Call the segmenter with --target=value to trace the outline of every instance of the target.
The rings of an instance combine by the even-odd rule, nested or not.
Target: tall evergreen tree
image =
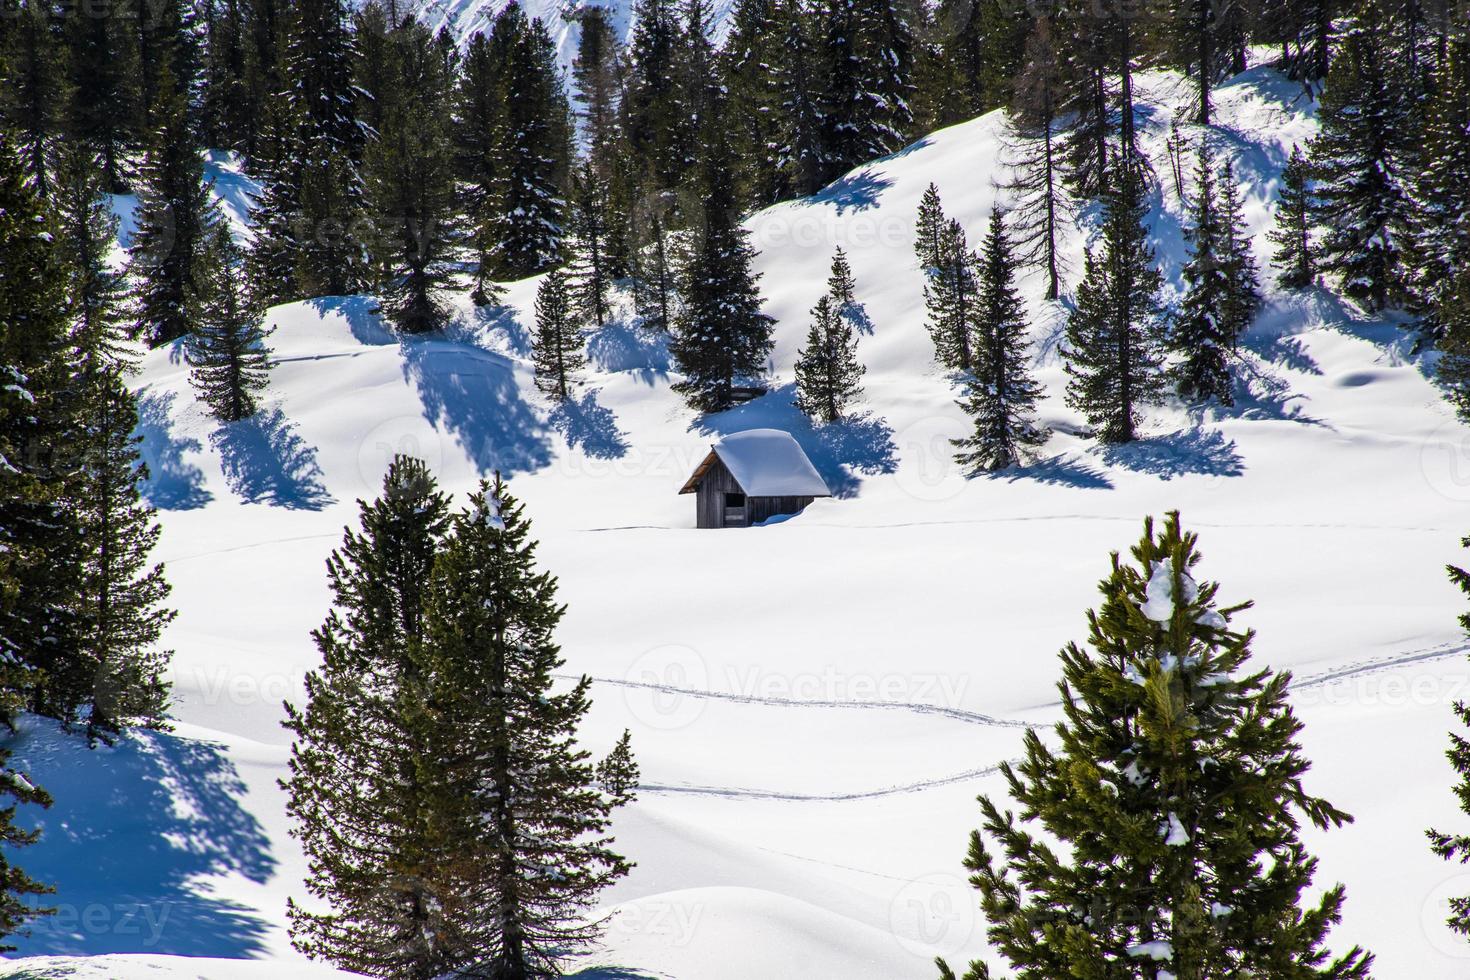
[[[630,44],[631,67],[624,104],[627,134],[632,150],[639,159],[646,161],[656,190],[671,189],[680,183],[685,162],[684,127],[687,117],[675,70],[676,51],[682,42],[681,31],[672,0],[637,0],[634,7],[634,20]]]
[[[1299,839],[1303,821],[1325,830],[1351,821],[1349,815],[1306,791],[1301,782],[1310,765],[1296,740],[1302,728],[1286,700],[1290,675],[1248,667],[1253,632],[1233,629],[1230,621],[1251,604],[1219,607],[1217,583],[1196,581],[1196,537],[1182,530],[1176,511],[1158,532],[1150,519],[1129,563],[1114,554],[1100,609],[1088,612],[1088,645],[1069,644],[1061,653],[1064,721],[1057,726],[1057,749],[1028,731],[1023,762],[1000,766],[1021,817],[982,795],[983,829],[972,833],[966,862],[990,924],[989,941],[1021,976],[1292,976],[1363,980],[1374,958],[1357,946],[1336,958],[1325,948],[1328,930],[1340,920],[1345,894],[1340,884],[1304,904],[1317,864]],[[966,976],[986,980],[991,972],[977,961]]]
[[[1453,314],[1459,273],[1470,265],[1470,171],[1470,29],[1461,29],[1447,44],[1443,65],[1434,75],[1434,92],[1424,115],[1419,172],[1412,193],[1415,232],[1412,253],[1412,284],[1423,311],[1423,329],[1432,338],[1442,337]]]
[[[948,220],[944,214],[937,186],[931,182],[926,189],[920,201],[916,224],[915,247],[921,269],[937,271],[943,259],[944,238]]]
[[[1251,239],[1244,216],[1241,189],[1236,179],[1233,161],[1228,158],[1223,164],[1218,184],[1220,199],[1219,211],[1222,234],[1222,258],[1227,286],[1225,310],[1225,333],[1232,350],[1250,327],[1261,306],[1260,282]]]
[[[210,0],[200,5],[204,36],[200,122],[204,144],[210,147],[243,150],[250,139],[249,132],[256,124],[249,85],[248,63],[251,37],[247,21],[248,7],[242,0]]]
[[[1082,413],[1104,442],[1121,443],[1134,440],[1141,407],[1157,400],[1161,387],[1159,351],[1162,311],[1158,294],[1163,281],[1142,223],[1146,213],[1141,179],[1125,172],[1115,175],[1107,198],[1101,255],[1088,252],[1083,280],[1077,289],[1076,304],[1066,324],[1067,402]]]
[[[723,411],[734,404],[734,387],[763,373],[772,346],[772,318],[760,311],[759,276],[749,268],[754,253],[737,212],[729,152],[723,138],[712,131],[702,150],[704,158],[701,170],[702,221],[688,266],[683,271],[683,304],[670,350],[684,377],[672,387],[694,408],[703,412]]]
[[[579,32],[578,53],[572,67],[575,111],[593,168],[605,180],[611,180],[610,170],[616,164],[611,155],[617,152],[622,142],[621,111],[621,78],[623,67],[617,37],[605,8],[593,5],[577,13]]]
[[[467,959],[454,965],[459,974],[525,980],[559,977],[567,958],[590,947],[600,926],[588,915],[601,891],[628,872],[631,865],[613,849],[608,817],[629,795],[626,780],[632,776],[624,741],[603,771],[577,743],[579,726],[588,709],[590,680],[584,677],[569,688],[554,690],[555,674],[565,664],[553,635],[565,609],[556,600],[556,579],[537,568],[525,512],[498,477],[470,497],[468,509],[455,516],[445,548],[435,564],[424,620],[423,660],[428,702],[433,705],[427,753],[435,761],[435,780],[427,792],[435,812],[436,844],[448,857],[460,890],[444,913],[450,931],[473,938]],[[615,775],[613,792],[601,785],[606,775]]]
[[[671,226],[674,216],[666,194],[638,196],[628,222],[636,229],[633,237],[632,272],[635,306],[645,328],[661,332],[671,332],[682,304],[679,277],[679,242]]]
[[[857,165],[899,148],[912,125],[912,30],[901,8],[892,0],[822,0],[822,60],[825,83],[824,109],[826,170],[825,179],[830,180]]]
[[[77,529],[76,586],[69,614],[75,626],[75,646],[48,666],[44,704],[47,713],[85,726],[89,740],[110,741],[129,726],[164,727],[169,687],[163,676],[171,653],[157,648],[164,627],[175,617],[164,605],[170,590],[161,566],[148,561],[161,531],[152,508],[142,501],[141,486],[149,474],[140,461],[136,403],[125,382],[130,367],[124,349],[121,277],[108,266],[117,223],[103,195],[105,170],[84,145],[59,148],[52,208],[58,256],[64,275],[66,305],[70,315],[69,349],[76,457],[64,480],[69,514]]]
[[[123,193],[127,188],[127,158],[140,137],[135,125],[139,115],[138,60],[136,42],[129,19],[120,15],[127,0],[111,0],[103,9],[110,16],[74,16],[66,18],[64,29],[67,52],[65,72],[64,132],[67,140],[78,142],[101,156],[108,193]]]
[[[399,455],[391,462],[378,500],[359,503],[359,530],[348,530],[326,565],[334,606],[313,637],[323,663],[305,677],[305,706],[287,705],[286,727],[293,733],[287,808],[308,861],[307,889],[329,907],[319,914],[290,903],[291,939],[302,953],[369,976],[431,978],[465,961],[473,946],[456,927],[461,901],[446,853],[436,849],[429,776],[439,760],[427,754],[424,655],[424,614],[433,566],[449,525],[448,501],[421,460]]]
[[[47,169],[49,145],[57,132],[62,101],[62,58],[58,42],[59,24],[57,8],[48,0],[20,0],[7,11],[5,28],[0,31],[0,61],[6,68],[5,84],[0,87],[0,120],[16,138],[29,173],[43,195],[49,192],[49,176]]]
[[[1294,145],[1286,167],[1282,171],[1280,196],[1277,205],[1275,227],[1266,233],[1268,240],[1278,247],[1272,258],[1279,270],[1276,281],[1283,289],[1300,289],[1312,285],[1316,279],[1318,250],[1313,238],[1313,221],[1318,207],[1313,195],[1311,166],[1298,146]]]
[[[40,203],[17,150],[5,132],[0,129],[0,380],[0,477],[0,725],[13,731],[16,712],[33,704],[53,626],[64,616],[63,579],[49,565],[61,516],[56,485],[36,456],[39,442],[48,436],[52,378],[64,334],[60,288]],[[0,920],[0,952],[15,948],[3,941],[46,912],[34,899],[50,891],[16,864],[16,850],[35,842],[38,833],[17,826],[16,818],[21,805],[50,806],[50,797],[31,783],[24,772],[10,767],[10,749],[0,744]]]
[[[856,293],[856,285],[846,253],[839,245],[835,248],[827,282],[828,294],[831,298],[835,309],[839,315],[850,316],[857,306]]]
[[[1045,441],[1049,433],[1034,422],[1034,409],[1043,391],[1028,369],[1029,358],[1024,304],[1014,285],[1016,262],[1001,212],[993,207],[980,261],[979,291],[976,307],[976,369],[965,379],[966,393],[960,404],[973,421],[974,433],[953,443],[960,450],[955,460],[967,470],[993,472],[1020,463],[1027,451]]]
[[[535,302],[536,334],[533,346],[533,359],[536,385],[539,390],[561,401],[567,400],[576,374],[584,365],[583,349],[584,345],[579,318],[573,311],[573,302],[566,274],[562,268],[555,268],[544,275],[538,288]]]
[[[131,246],[131,268],[136,280],[135,330],[156,347],[191,334],[197,322],[199,303],[209,287],[204,264],[212,226],[219,218],[210,201],[201,159],[188,119],[186,102],[165,65],[153,113],[160,121],[142,165],[138,227]]]
[[[1175,369],[1179,395],[1190,400],[1217,399],[1222,405],[1232,404],[1231,381],[1228,356],[1233,343],[1229,312],[1231,285],[1226,266],[1227,237],[1211,152],[1206,142],[1200,143],[1192,221],[1186,233],[1192,254],[1182,271],[1187,290],[1175,321],[1171,344],[1183,357]]]
[[[1058,253],[1061,229],[1075,211],[1062,186],[1057,127],[1063,86],[1063,70],[1053,37],[1050,18],[1040,17],[1026,40],[1020,74],[1016,78],[1007,120],[1013,176],[1005,187],[1016,199],[1009,218],[1020,262],[1043,269],[1047,276],[1046,299],[1054,300],[1059,296],[1061,265]]]
[[[1008,88],[1020,69],[1024,43],[1031,26],[1031,11],[1024,6],[991,0],[941,0],[936,6],[935,17],[943,53],[954,67],[958,88],[950,94],[962,118],[971,118],[1004,105],[1008,97]]]
[[[798,353],[795,369],[797,391],[796,406],[815,421],[830,423],[840,420],[848,403],[860,395],[860,379],[866,370],[856,358],[856,343],[852,327],[843,316],[833,295],[829,293],[821,298],[811,312],[812,322],[805,345]]]
[[[788,55],[781,49],[786,18],[794,15],[781,9],[779,0],[737,0],[731,12],[727,38],[718,57],[720,76],[727,94],[727,123],[732,129],[732,151],[736,157],[741,201],[747,205],[764,206],[786,197],[789,185],[783,172],[780,134],[783,123],[781,78],[775,67]]]
[[[1408,227],[1399,152],[1407,135],[1405,128],[1404,88],[1393,75],[1393,51],[1388,44],[1388,22],[1379,0],[1366,0],[1347,24],[1319,109],[1323,129],[1311,148],[1313,168],[1319,177],[1317,222],[1327,229],[1320,248],[1323,268],[1340,276],[1344,293],[1378,311],[1406,300],[1403,253]]]
[[[495,224],[498,206],[497,177],[499,170],[501,138],[505,124],[505,107],[501,94],[502,57],[484,33],[476,32],[467,43],[455,91],[454,133],[456,174],[461,184],[461,206],[471,227],[470,234],[476,258],[476,277],[472,297],[477,306],[489,303],[496,290],[491,280],[494,271],[490,255],[495,244]]]
[[[408,18],[388,36],[389,79],[375,97],[382,115],[375,137],[364,152],[364,175],[368,208],[377,224],[370,251],[384,299],[384,312],[404,333],[420,333],[440,328],[448,315],[438,292],[449,284],[450,263],[456,245],[453,155],[446,110],[449,91],[448,68],[426,26]]]
[[[575,299],[581,316],[600,328],[610,316],[610,295],[613,285],[610,198],[607,182],[601,177],[589,158],[579,169],[574,182],[569,226],[571,234],[568,242]]]
[[[270,364],[261,309],[252,299],[242,282],[243,259],[227,228],[220,226],[211,245],[210,265],[214,284],[201,312],[199,325],[187,344],[187,356],[191,367],[190,382],[213,416],[221,422],[237,422],[254,414],[258,409],[257,394],[267,387]]]
[[[828,130],[826,84],[814,21],[807,11],[806,0],[788,0],[784,9],[784,34],[781,42],[782,54],[773,67],[774,80],[779,96],[779,124],[776,131],[778,166],[786,184],[795,194],[808,195],[820,189],[833,169],[825,136]]]
[[[505,115],[495,182],[497,204],[493,226],[492,264],[504,278],[518,279],[544,271],[559,262],[565,227],[565,182],[569,175],[570,143],[569,108],[554,61],[554,47],[540,20],[527,20],[516,3],[511,5],[497,18],[496,33],[504,32],[505,60],[501,73]]]
[[[948,368],[968,373],[973,369],[974,337],[979,286],[977,273],[978,259],[968,245],[965,233],[957,221],[951,219],[942,226],[937,265],[930,270],[924,290],[929,332],[934,343],[938,362]]]

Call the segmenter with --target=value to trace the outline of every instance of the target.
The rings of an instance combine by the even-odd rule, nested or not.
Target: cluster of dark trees
[[[599,930],[588,914],[599,892],[632,867],[611,845],[609,815],[634,797],[638,776],[626,732],[605,758],[595,761],[577,744],[578,726],[590,706],[588,678],[555,690],[555,673],[564,665],[553,635],[565,608],[556,601],[556,580],[536,567],[529,523],[497,474],[455,514],[422,460],[401,456],[392,461],[378,500],[360,505],[360,530],[349,530],[327,565],[335,605],[314,636],[323,665],[307,677],[305,706],[288,705],[287,727],[295,734],[286,788],[293,829],[309,860],[307,885],[322,909],[289,906],[292,940],[300,951],[355,973],[383,977],[480,976],[523,980],[560,975],[563,960],[586,947]]]

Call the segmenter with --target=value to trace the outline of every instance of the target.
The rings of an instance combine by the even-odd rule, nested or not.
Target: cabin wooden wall
[[[726,466],[717,459],[701,480],[696,492],[697,502],[697,528],[720,528],[725,526],[724,517],[724,493],[729,492],[743,492]]]
[[[717,459],[701,480],[696,492],[697,528],[725,528],[724,495],[728,492],[744,492],[722,461]],[[815,499],[809,496],[785,496],[781,497],[746,497],[744,527],[778,515],[799,513]]]

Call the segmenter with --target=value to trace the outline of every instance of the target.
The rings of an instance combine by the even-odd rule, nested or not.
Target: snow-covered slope
[[[725,415],[697,420],[671,395],[664,348],[620,324],[591,337],[593,371],[575,403],[553,412],[533,391],[527,357],[532,281],[510,287],[507,311],[463,312],[449,336],[398,341],[353,297],[275,309],[277,366],[266,412],[224,429],[201,414],[175,351],[150,354],[141,373],[144,436],[179,618],[171,630],[178,730],[89,754],[40,724],[27,729],[21,755],[59,800],[25,866],[58,887],[59,916],[22,943],[25,970],[73,969],[75,977],[263,977],[327,975],[289,950],[282,912],[303,871],[277,788],[288,750],[279,707],[317,660],[307,634],[328,608],[322,564],[396,450],[423,455],[456,493],[498,467],[525,501],[569,609],[561,634],[569,670],[597,678],[586,742],[603,751],[629,726],[647,785],[616,829],[637,869],[609,895],[607,948],[580,976],[733,980],[793,976],[870,980],[932,976],[931,956],[984,954],[983,925],[959,867],[979,792],[1003,793],[992,766],[1017,754],[1022,727],[1056,718],[1057,648],[1080,635],[1109,553],[1135,541],[1142,517],[1180,507],[1228,601],[1253,598],[1259,660],[1294,672],[1315,790],[1356,815],[1355,825],[1309,841],[1322,860],[1320,883],[1348,883],[1346,919],[1334,938],[1376,950],[1380,977],[1463,977],[1470,948],[1440,927],[1447,895],[1470,893],[1470,881],[1426,851],[1423,827],[1455,822],[1443,737],[1467,678],[1458,596],[1441,573],[1470,524],[1470,432],[1454,422],[1396,325],[1365,318],[1330,293],[1275,294],[1245,343],[1236,408],[1202,415],[1173,405],[1150,414],[1142,443],[1106,451],[1077,436],[1055,347],[1062,313],[1027,279],[1038,371],[1050,394],[1041,414],[1058,431],[1038,465],[994,479],[965,480],[952,466],[948,440],[964,429],[949,380],[933,366],[912,246],[914,207],[928,182],[977,237],[1001,179],[996,116],[939,131],[896,156],[860,168],[813,199],[776,206],[751,219],[769,311],[779,319],[774,393]],[[776,526],[700,532],[679,486],[720,434],[758,426],[791,430],[837,495]],[[836,244],[847,248],[872,328],[859,343],[868,371],[866,417],[816,432],[791,407],[791,366]],[[1220,88],[1215,138],[1243,178],[1260,259],[1279,167],[1315,124],[1297,88],[1262,68]],[[1143,78],[1145,141],[1162,177],[1152,231],[1173,283],[1182,257],[1181,215],[1162,145],[1187,92],[1173,75]],[[1074,282],[1084,233],[1069,238]]]

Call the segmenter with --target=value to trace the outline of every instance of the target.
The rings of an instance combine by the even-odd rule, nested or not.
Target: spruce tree
[[[712,132],[704,145],[699,190],[702,197],[702,220],[688,265],[683,271],[683,303],[670,351],[684,378],[672,386],[696,411],[720,412],[734,405],[734,387],[762,375],[772,346],[772,318],[760,311],[761,301],[757,276],[750,268],[753,251],[737,210],[728,149],[722,137]]]
[[[0,321],[0,460],[0,556],[0,567],[16,588],[0,590],[0,676],[11,694],[24,698],[25,709],[71,721],[73,700],[60,692],[53,698],[47,686],[78,642],[75,618],[80,530],[65,493],[74,462],[79,406],[70,375],[74,364],[66,305],[67,270],[57,251],[54,232],[14,142],[0,129]]]
[[[191,334],[197,322],[199,303],[210,286],[204,266],[212,226],[218,219],[217,209],[211,204],[200,155],[188,120],[186,100],[164,65],[152,113],[159,121],[142,165],[138,225],[131,247],[131,270],[136,279],[135,329],[155,348]]]
[[[1445,753],[1460,779],[1455,788],[1455,793],[1463,812],[1470,815],[1470,739],[1458,732],[1450,732],[1450,747]],[[1463,864],[1470,860],[1470,833],[1450,834],[1431,829],[1426,831],[1432,851],[1442,859]],[[1470,937],[1470,896],[1458,896],[1450,899],[1450,913],[1447,919],[1449,926],[1458,933]],[[1470,572],[1453,564],[1445,566],[1451,580],[1465,595],[1470,595]],[[1470,726],[1470,707],[1462,699],[1453,703],[1452,710],[1462,725]],[[1461,629],[1470,634],[1470,613],[1463,613],[1459,618]],[[1470,547],[1470,537],[1461,540],[1463,546]]]
[[[601,327],[610,316],[610,296],[613,286],[609,190],[606,182],[599,174],[588,159],[579,169],[574,181],[569,226],[571,234],[568,243],[571,256],[571,274],[576,304],[582,317]]]
[[[1388,42],[1386,16],[1379,0],[1367,0],[1348,23],[1320,105],[1321,132],[1310,148],[1313,170],[1319,176],[1317,222],[1327,230],[1319,247],[1323,268],[1340,276],[1343,292],[1375,311],[1400,304],[1406,299],[1403,251],[1408,232],[1404,176],[1400,171],[1400,149],[1407,135],[1405,128],[1404,89],[1393,77],[1393,54]]]
[[[965,380],[966,393],[960,404],[973,421],[974,433],[953,443],[960,450],[955,460],[968,471],[994,472],[1020,463],[1026,453],[1046,440],[1049,433],[1034,422],[1034,409],[1043,391],[1031,376],[1024,304],[1014,285],[1016,262],[1001,211],[993,207],[979,265],[979,293],[976,306],[975,340],[976,344],[975,369]]]
[[[575,110],[588,151],[589,162],[602,179],[611,179],[610,169],[616,164],[612,157],[618,150],[623,138],[621,119],[621,75],[623,66],[617,38],[605,7],[591,6],[576,13],[579,26],[578,52],[572,67]]]
[[[67,53],[65,68],[64,134],[68,142],[78,142],[101,157],[108,193],[124,193],[128,186],[127,159],[140,137],[135,125],[139,115],[138,62],[130,18],[115,16],[73,16],[66,18],[64,28]],[[111,13],[121,13],[127,0],[114,0],[107,9]]]
[[[944,250],[944,237],[948,221],[943,211],[937,187],[932,181],[926,189],[919,204],[915,236],[915,249],[921,269],[932,272],[941,266]]]
[[[421,648],[430,734],[426,750],[435,777],[426,794],[434,809],[435,849],[446,857],[459,891],[446,899],[445,931],[468,939],[465,959],[452,965],[459,974],[525,980],[560,977],[567,958],[592,946],[600,927],[589,914],[600,892],[628,872],[631,864],[614,851],[609,829],[610,812],[629,797],[628,779],[635,778],[622,742],[601,777],[588,751],[577,746],[578,728],[589,707],[589,678],[558,690],[554,676],[565,664],[553,635],[565,609],[556,600],[556,579],[536,567],[535,546],[524,510],[497,477],[471,496],[467,509],[456,515],[431,579]],[[613,774],[614,790],[600,785]]]
[[[559,78],[553,44],[540,20],[527,20],[517,4],[512,4],[497,18],[496,33],[504,32],[505,58],[500,74],[505,113],[494,186],[496,202],[491,228],[493,244],[490,251],[491,264],[503,278],[518,279],[537,274],[560,262],[566,207],[564,188],[569,177],[570,139],[569,106]]]
[[[856,284],[845,251],[839,246],[835,248],[827,283],[828,293],[838,313],[845,316],[850,315],[857,303],[855,294]]]
[[[326,564],[334,605],[313,637],[323,663],[305,677],[306,705],[287,705],[285,727],[293,733],[289,777],[283,782],[292,829],[308,860],[307,890],[329,907],[320,914],[289,904],[291,943],[302,953],[372,977],[437,977],[467,959],[467,945],[455,927],[463,897],[453,877],[451,855],[437,849],[430,776],[443,761],[427,753],[428,680],[423,667],[424,617],[432,570],[449,524],[448,501],[421,460],[399,455],[390,464],[379,499],[370,504],[359,500],[359,530],[349,530]]]
[[[1302,786],[1309,764],[1297,740],[1302,727],[1288,703],[1289,676],[1250,666],[1251,633],[1231,624],[1250,603],[1220,607],[1217,583],[1197,580],[1196,537],[1182,530],[1176,512],[1159,529],[1149,520],[1129,562],[1114,553],[1100,608],[1088,613],[1088,644],[1070,644],[1061,651],[1063,721],[1057,725],[1055,748],[1033,731],[1026,734],[1024,760],[1000,765],[1018,813],[982,795],[983,828],[972,833],[966,862],[989,924],[989,943],[1020,977],[1306,977],[1365,980],[1373,958],[1357,946],[1335,958],[1325,947],[1329,928],[1340,920],[1346,893],[1340,884],[1307,902],[1317,863],[1300,841],[1300,825],[1337,828],[1352,818]],[[988,966],[976,961],[966,977],[989,980]]]
[[[795,367],[797,408],[816,422],[831,423],[840,420],[848,403],[860,395],[860,380],[866,370],[856,358],[856,343],[852,327],[842,315],[839,305],[830,293],[821,298],[811,312],[812,322],[805,345],[799,352]]]
[[[533,359],[536,388],[560,401],[567,400],[576,374],[584,365],[583,347],[584,343],[580,327],[580,317],[573,312],[573,302],[566,273],[562,268],[555,268],[544,275],[537,291],[535,303],[536,335],[533,344]]]
[[[1291,156],[1282,174],[1274,228],[1267,232],[1267,239],[1278,248],[1272,258],[1279,271],[1275,282],[1283,289],[1301,289],[1312,285],[1316,280],[1318,250],[1313,238],[1313,223],[1318,205],[1313,195],[1311,167],[1299,146],[1293,145]]]
[[[48,809],[53,801],[48,793],[34,785],[25,772],[9,766],[11,752],[0,746],[0,802],[0,853],[0,953],[13,952],[17,947],[3,941],[12,935],[25,934],[27,924],[37,918],[52,914],[55,910],[37,904],[36,899],[52,892],[52,888],[33,879],[19,866],[13,862],[13,850],[34,844],[40,837],[39,831],[24,829],[16,824],[16,817],[21,805],[37,805]],[[4,588],[19,588],[16,583],[6,583]]]
[[[630,46],[631,65],[624,102],[628,140],[636,158],[646,161],[655,190],[664,190],[678,186],[685,169],[684,125],[687,115],[675,71],[676,51],[681,42],[681,32],[672,0],[636,0]]]
[[[1026,41],[1021,71],[1017,77],[1007,119],[1008,147],[1013,176],[1004,187],[1014,199],[1009,221],[1020,262],[1043,269],[1047,277],[1046,299],[1054,300],[1059,296],[1061,265],[1058,253],[1061,230],[1075,211],[1063,188],[1057,128],[1064,70],[1053,39],[1050,18],[1040,16]]]
[[[720,75],[727,93],[728,124],[732,129],[732,150],[738,163],[741,202],[748,206],[765,206],[789,196],[789,185],[781,165],[782,85],[776,67],[788,54],[781,49],[787,12],[780,9],[780,0],[738,0],[731,11],[727,38],[718,56]]]
[[[1106,213],[1101,254],[1087,253],[1084,275],[1066,326],[1067,403],[1082,413],[1104,442],[1119,443],[1134,441],[1141,408],[1157,400],[1161,387],[1159,350],[1162,312],[1159,297],[1162,280],[1142,223],[1146,213],[1140,178],[1122,173],[1112,178],[1113,189],[1105,199]]]
[[[1179,394],[1185,399],[1203,401],[1213,398],[1225,405],[1232,405],[1231,380],[1228,357],[1233,341],[1229,325],[1230,284],[1226,269],[1227,234],[1220,209],[1221,201],[1215,185],[1214,163],[1207,143],[1200,143],[1192,221],[1186,232],[1192,255],[1182,270],[1186,290],[1170,342],[1183,357],[1174,370]]]
[[[1222,264],[1226,284],[1225,321],[1225,334],[1233,351],[1238,341],[1250,327],[1261,305],[1260,283],[1251,240],[1244,217],[1241,190],[1236,180],[1233,161],[1227,159],[1223,165],[1218,183],[1220,199],[1219,210],[1222,239]]]
[[[203,89],[200,125],[205,146],[243,151],[249,139],[248,132],[255,124],[250,96],[247,63],[250,42],[246,6],[241,0],[211,0],[200,5],[204,36],[203,65],[201,83]]]
[[[824,185],[832,167],[824,134],[828,131],[825,83],[813,20],[808,14],[806,0],[787,0],[784,9],[784,30],[781,56],[772,68],[779,97],[779,123],[776,134],[778,167],[787,186],[798,195],[812,195]]]
[[[950,220],[941,226],[937,265],[931,269],[924,290],[929,332],[934,343],[937,361],[945,367],[968,373],[973,367],[974,338],[978,293],[977,257],[968,246],[966,236],[958,221]]]
[[[246,256],[246,277],[252,297],[265,308],[300,298],[296,280],[301,238],[305,231],[300,210],[296,132],[286,100],[272,100],[264,108],[263,131],[256,141],[256,168],[259,187],[251,214],[253,232]]]
[[[60,24],[56,8],[47,0],[19,0],[7,12],[5,27],[0,32],[0,62],[6,69],[5,84],[0,87],[0,121],[15,137],[30,174],[43,196],[49,193],[49,174],[47,168],[49,146],[57,131],[59,110],[62,103],[61,58],[57,35]]]
[[[485,34],[476,31],[466,46],[454,96],[454,119],[455,171],[461,186],[461,207],[468,221],[475,260],[476,276],[471,298],[478,305],[489,304],[497,291],[492,282],[493,270],[490,256],[495,243],[495,223],[498,204],[496,184],[500,154],[500,138],[504,128],[505,107],[501,97],[501,61]]]
[[[57,150],[53,221],[70,322],[69,350],[77,457],[66,476],[65,495],[77,530],[76,585],[70,611],[75,628],[75,646],[49,665],[44,706],[48,714],[85,726],[89,741],[111,741],[129,726],[164,727],[169,685],[162,679],[171,653],[157,648],[163,629],[175,616],[163,605],[170,591],[161,566],[148,562],[161,532],[154,511],[142,501],[141,488],[149,473],[140,460],[136,402],[125,381],[131,367],[124,348],[121,277],[108,266],[117,224],[104,196],[105,174],[101,161],[82,145],[70,145]]]
[[[825,179],[830,181],[860,163],[900,148],[912,124],[911,98],[913,33],[902,8],[891,0],[822,0],[822,62],[824,79],[824,139],[827,168]]]
[[[388,35],[388,79],[376,98],[382,116],[373,139],[363,153],[367,207],[377,223],[370,252],[387,317],[404,333],[422,333],[440,328],[449,315],[438,292],[449,285],[450,264],[456,246],[453,159],[446,109],[449,90],[448,69],[428,29],[410,17]]]
[[[236,422],[255,414],[258,408],[257,394],[267,388],[270,365],[269,351],[266,347],[262,312],[242,284],[243,257],[224,226],[218,228],[211,249],[210,265],[215,283],[203,306],[198,327],[186,346],[190,370],[190,382],[214,418],[222,422]]]
[[[1462,271],[1470,266],[1470,168],[1470,33],[1463,29],[1447,42],[1443,67],[1434,74],[1434,92],[1424,114],[1421,162],[1412,197],[1415,217],[1415,232],[1411,258],[1413,290],[1420,300],[1424,332],[1431,338],[1443,337],[1454,314],[1455,297]]]

